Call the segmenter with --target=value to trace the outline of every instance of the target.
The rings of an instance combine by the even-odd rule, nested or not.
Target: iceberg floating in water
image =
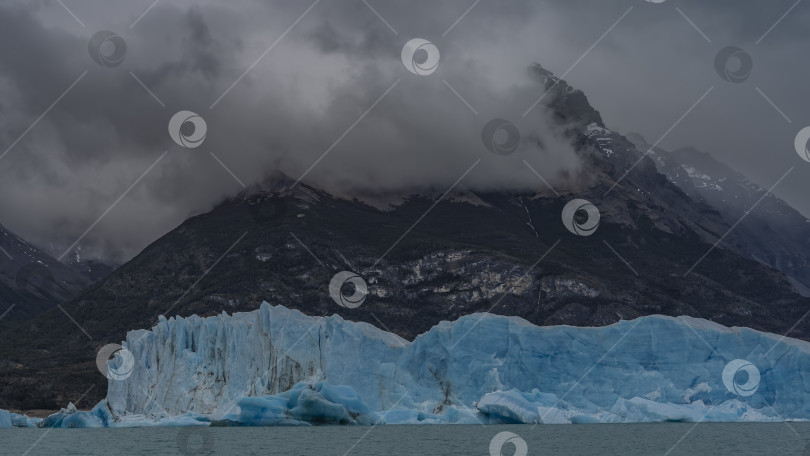
[[[0,429],[6,429],[14,427],[35,427],[43,420],[40,418],[29,418],[28,416],[15,413],[0,409]]]
[[[352,388],[345,386],[335,386],[321,381],[315,384],[299,383],[290,390],[277,395],[260,397],[242,397],[237,404],[240,409],[239,415],[226,416],[224,420],[250,425],[307,425],[311,423],[322,424],[354,424],[369,425],[378,423],[377,418]]]
[[[164,318],[151,330],[130,331],[124,346],[134,354],[135,368],[126,380],[110,380],[105,405],[72,419],[75,412],[42,425],[82,424],[111,426],[181,423],[202,424],[213,421],[258,425],[317,423],[561,423],[680,421],[769,421],[810,418],[810,344],[744,328],[728,328],[708,321],[686,317],[650,316],[597,328],[539,327],[517,317],[476,314],[440,324],[410,342],[365,323],[347,322],[339,316],[310,317],[289,308],[264,304],[257,311],[210,317]],[[737,359],[747,360],[760,374],[757,385],[751,385],[755,376],[723,371]],[[726,385],[729,381],[755,393],[747,396],[738,395]]]
[[[120,427],[163,426],[178,426],[209,425],[211,420],[198,414],[188,413],[170,417],[149,417],[133,415],[122,417],[113,417],[106,400],[102,400],[89,411],[80,411],[71,403],[66,407],[44,419],[29,419],[28,425],[19,427],[30,427],[34,426],[46,428],[97,428]]]
[[[39,425],[40,427],[57,428],[100,428],[109,427],[111,422],[113,421],[105,400],[103,400],[89,411],[80,411],[75,407],[73,403],[69,403],[67,407],[62,409],[58,412],[47,417]]]
[[[12,425],[15,427],[37,427],[39,423],[44,420],[41,418],[34,418],[19,414],[15,413],[10,413]]]

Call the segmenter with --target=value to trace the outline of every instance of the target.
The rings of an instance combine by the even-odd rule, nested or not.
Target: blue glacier
[[[289,391],[273,396],[255,397],[242,397],[237,404],[240,410],[239,415],[223,417],[230,421],[252,425],[307,425],[311,423],[324,424],[354,424],[369,425],[378,423],[378,419],[352,388],[345,386],[336,386],[321,381],[314,384],[299,383]]]
[[[43,420],[42,418],[28,417],[27,415],[14,413],[10,413],[11,419],[11,424],[15,427],[37,427]]]
[[[0,429],[9,428],[13,427],[12,426],[12,422],[11,415],[8,411],[0,409]]]
[[[810,419],[810,343],[744,328],[728,328],[709,321],[687,317],[650,316],[596,328],[560,326],[539,327],[517,317],[476,314],[440,324],[410,342],[368,324],[346,321],[339,316],[309,317],[297,311],[264,303],[257,311],[209,317],[162,318],[152,330],[130,331],[123,345],[135,356],[135,368],[126,380],[109,380],[107,398],[89,412],[62,411],[60,417],[47,418],[41,426],[207,425],[213,423],[260,425],[450,423],[536,423],[547,424],[678,421],[765,421]],[[761,375],[724,378],[724,370],[736,360],[746,360]],[[736,386],[757,381],[750,395],[726,386],[730,378]]]
[[[28,416],[0,409],[0,429],[6,429],[14,427],[36,427],[44,419],[29,417]]]
[[[100,428],[109,427],[113,420],[105,401],[103,400],[89,411],[81,411],[76,408],[74,404],[69,403],[67,407],[62,409],[58,412],[47,417],[38,425],[41,427],[66,428]]]

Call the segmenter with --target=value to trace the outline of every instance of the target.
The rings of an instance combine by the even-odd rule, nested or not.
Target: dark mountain
[[[42,312],[68,300],[75,296],[90,283],[89,279],[37,248],[18,237],[0,225],[0,315],[4,315],[0,321],[0,328],[8,328],[34,317]]]
[[[73,254],[66,257],[61,262],[84,276],[92,283],[97,282],[107,277],[116,269],[117,265],[103,261],[99,259],[86,259],[82,258],[80,250],[75,250]]]
[[[439,322],[482,311],[519,316],[538,324],[603,325],[648,314],[686,315],[778,333],[787,332],[810,307],[810,299],[799,296],[785,275],[722,244],[698,262],[731,225],[705,201],[696,201],[671,181],[625,137],[606,129],[598,112],[591,108],[584,94],[539,67],[533,69],[541,84],[538,91],[551,90],[546,102],[563,130],[575,141],[583,163],[580,171],[558,195],[538,182],[538,191],[503,193],[458,191],[436,202],[443,191],[379,195],[360,192],[344,198],[278,176],[223,203],[209,213],[190,218],[106,278],[64,305],[77,324],[54,309],[0,337],[0,408],[54,408],[80,396],[93,384],[88,403],[105,396],[106,379],[95,369],[94,357],[101,345],[122,341],[127,330],[152,327],[160,315],[205,315],[256,309],[263,300],[298,309],[310,315],[340,314],[347,319],[367,322],[410,339]],[[327,289],[333,276],[342,270],[354,271],[367,282],[369,294],[363,305],[353,310],[336,305]],[[601,211],[601,223],[594,234],[587,237],[571,234],[560,219],[565,204],[574,199],[587,199]],[[802,321],[790,335],[810,341],[810,322]]]
[[[744,217],[744,223],[739,224],[726,240],[727,247],[745,256],[756,260],[781,271],[798,283],[797,287],[805,294],[810,290],[810,221],[785,202],[726,165],[716,160],[709,154],[690,147],[670,152],[656,147],[650,154],[663,174],[692,198],[716,208],[726,222],[731,226]],[[627,135],[641,150],[649,150],[649,146],[640,135]]]

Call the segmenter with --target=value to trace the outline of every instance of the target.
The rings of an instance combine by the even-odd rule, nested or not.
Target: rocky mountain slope
[[[798,288],[806,295],[810,292],[810,220],[779,198],[706,153],[692,148],[679,149],[671,152],[655,147],[650,154],[661,173],[696,201],[704,202],[717,210],[728,224],[732,225],[745,216],[744,223],[739,224],[729,235],[727,247],[781,271],[800,284]],[[639,134],[627,136],[641,150],[650,150],[650,146]]]
[[[0,316],[0,328],[10,328],[34,317],[58,304],[68,300],[76,295],[89,284],[91,280],[79,272],[61,263],[43,251],[23,240],[0,225]]]
[[[76,249],[72,255],[67,255],[61,262],[83,275],[92,283],[97,282],[107,277],[117,268],[118,264],[95,258],[84,258],[81,254],[81,249]]]
[[[782,273],[721,244],[698,262],[731,226],[719,212],[704,201],[696,201],[669,180],[628,139],[608,129],[582,93],[539,67],[534,68],[541,90],[552,90],[545,102],[555,114],[560,127],[575,141],[584,166],[557,194],[539,183],[537,192],[455,192],[436,202],[442,191],[404,192],[384,207],[375,203],[380,195],[364,193],[340,197],[311,185],[292,186],[292,180],[277,175],[218,206],[211,212],[188,219],[103,280],[63,306],[76,321],[76,325],[57,309],[0,336],[0,408],[57,408],[85,393],[91,385],[97,385],[86,397],[91,404],[105,396],[106,378],[96,370],[94,358],[101,345],[121,342],[128,330],[153,327],[161,315],[210,315],[257,309],[262,301],[287,306],[315,316],[338,314],[349,321],[364,321],[410,340],[439,322],[482,311],[521,317],[533,323],[602,326],[626,319],[653,314],[697,316],[729,326],[743,326],[774,333],[786,333],[810,307]],[[340,307],[329,296],[329,282],[336,273],[343,270],[355,272],[368,284],[368,296],[358,308]],[[591,236],[578,236],[567,229],[560,218],[565,204],[575,199],[588,200],[598,208],[602,222]],[[810,341],[810,322],[803,319],[790,335]]]

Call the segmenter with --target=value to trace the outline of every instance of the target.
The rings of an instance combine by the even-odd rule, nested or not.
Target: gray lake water
[[[316,427],[188,428],[70,429],[22,429],[0,430],[0,455],[149,455],[283,455],[288,456],[343,455],[438,455],[447,456],[490,455],[490,441],[498,434],[505,431],[515,433],[526,442],[527,455],[580,456],[652,456],[745,455],[768,456],[810,456],[810,423],[740,424],[669,423],[651,424],[531,426],[527,425],[466,425],[347,427]],[[504,445],[501,454],[507,456],[514,455],[515,447],[509,443]]]

